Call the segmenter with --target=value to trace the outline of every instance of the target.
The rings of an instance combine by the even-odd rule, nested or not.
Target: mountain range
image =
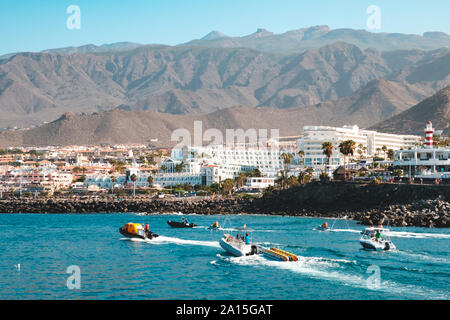
[[[226,138],[226,129],[267,129],[270,139],[270,129],[278,129],[281,136],[287,136],[298,135],[304,125],[343,125],[351,123],[345,116],[338,118],[327,106],[317,105],[309,108],[293,108],[280,110],[264,107],[253,108],[240,106],[220,110],[204,115],[177,115],[147,111],[128,111],[116,109],[100,113],[75,115],[69,112],[52,122],[30,130],[15,130],[0,132],[0,148],[22,146],[75,145],[120,144],[131,143],[152,144],[162,146],[176,145],[177,140],[172,141],[172,133],[177,129],[188,129],[193,140],[194,121],[201,121],[203,132],[210,128],[220,129]],[[406,133],[423,135],[423,129],[427,121],[432,121],[436,128],[443,129],[445,134],[450,134],[450,85],[434,95],[400,114],[373,126],[370,129],[394,133]],[[389,87],[389,83],[373,83],[372,87]],[[152,141],[157,138],[157,142]]]
[[[442,130],[444,135],[450,135],[450,86],[448,86],[431,97],[428,98],[411,108],[396,115],[391,118],[371,127],[371,129],[378,130],[384,132],[396,133],[401,132],[406,133],[423,135],[425,122],[430,120],[436,130]]]
[[[197,46],[227,48],[243,47],[261,51],[289,54],[297,53],[312,49],[316,49],[323,46],[342,41],[355,45],[362,49],[371,48],[380,51],[409,50],[417,49],[420,50],[431,50],[450,46],[450,36],[442,32],[427,32],[422,35],[394,33],[375,33],[364,30],[344,29],[336,29],[332,30],[329,26],[323,25],[293,30],[280,34],[276,34],[260,27],[255,33],[240,37],[235,37],[227,36],[219,31],[214,31],[201,39],[189,41],[183,45],[190,46]]]
[[[446,33],[430,32],[420,35],[373,33],[362,30],[341,29],[333,30],[324,25],[286,32],[278,35],[263,29],[245,37],[229,37],[218,31],[213,31],[200,39],[176,46],[156,45],[144,45],[127,42],[98,46],[92,45],[46,50],[37,53],[25,52],[0,57],[0,128],[35,128],[31,130],[12,130],[1,133],[0,146],[37,143],[37,145],[103,142],[123,142],[128,139],[143,143],[152,137],[168,144],[172,128],[189,127],[195,119],[202,120],[206,126],[220,128],[281,128],[281,133],[287,135],[298,134],[306,124],[333,125],[356,124],[364,128],[370,127],[392,132],[417,132],[422,130],[423,121],[411,107],[423,110],[423,106],[440,105],[443,98],[426,103],[437,92],[446,97],[445,89],[450,85],[450,38]],[[442,122],[436,122],[446,131],[445,109]]]
[[[204,114],[238,105],[254,107],[265,106],[279,109],[308,106],[349,97],[375,80],[386,80],[395,84],[407,97],[396,102],[400,110],[408,107],[450,84],[450,48],[430,51],[412,50],[381,52],[370,49],[362,50],[354,45],[340,42],[320,48],[293,55],[285,56],[242,48],[211,48],[154,46],[100,53],[76,53],[72,54],[42,53],[22,53],[0,61],[0,127],[26,127],[53,120],[65,112],[98,112],[119,108],[126,110],[147,110],[175,114]],[[379,119],[370,119],[374,122],[386,119],[382,112]]]

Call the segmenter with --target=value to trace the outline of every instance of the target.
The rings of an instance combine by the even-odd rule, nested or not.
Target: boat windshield
[[[363,236],[365,238],[371,238],[375,239],[378,233],[380,234],[380,238],[384,240],[390,239],[389,238],[386,234],[387,229],[376,228],[368,228],[370,229],[365,229]]]
[[[252,232],[254,231],[248,228],[244,227],[242,228],[236,228],[237,231],[235,235],[234,236],[228,235],[226,235],[227,241],[240,242],[250,244],[252,241]]]

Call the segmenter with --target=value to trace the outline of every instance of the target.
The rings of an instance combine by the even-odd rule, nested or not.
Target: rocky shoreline
[[[284,215],[304,217],[321,217],[344,218],[356,220],[365,225],[415,226],[433,228],[443,228],[450,227],[450,186],[408,185],[396,185],[392,184],[378,185],[362,185],[350,183],[321,183],[317,182],[286,190],[276,191],[261,198],[256,199],[224,198],[150,199],[125,199],[121,200],[114,198],[82,199],[77,198],[55,199],[6,199],[0,200],[0,213],[47,213],[51,214],[80,213],[104,213],[137,212],[152,214],[179,212],[189,214],[193,213],[206,215],[221,214],[253,214]]]

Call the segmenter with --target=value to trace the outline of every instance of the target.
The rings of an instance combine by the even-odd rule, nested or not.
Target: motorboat
[[[140,224],[136,223],[128,223],[120,228],[119,227],[119,232],[124,236],[128,238],[134,238],[146,240],[150,240],[159,236],[159,235],[154,233],[150,231],[145,231],[144,227]]]
[[[238,231],[242,234],[242,238],[238,233],[234,238],[231,234],[226,234],[221,238],[219,242],[222,248],[229,253],[237,257],[246,256],[257,254],[262,254],[264,249],[257,245],[253,245],[251,240],[251,236],[252,230],[245,227],[243,228],[238,228]]]
[[[286,261],[298,261],[298,257],[297,256],[293,254],[280,249],[275,248],[271,247],[273,248],[264,248],[263,251],[263,255],[268,258],[272,260],[288,262]]]
[[[170,220],[166,222],[172,227],[175,228],[192,228],[197,226],[197,225],[193,223],[189,223],[186,221],[179,222],[175,221],[172,221]]]
[[[390,230],[380,227],[377,228],[371,227],[365,229],[362,233],[360,240],[360,242],[364,249],[370,250],[381,251],[395,250],[396,248],[390,238],[388,234]]]

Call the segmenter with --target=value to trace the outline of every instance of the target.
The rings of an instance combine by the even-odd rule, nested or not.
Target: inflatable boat
[[[144,228],[141,224],[135,223],[128,223],[120,228],[119,227],[119,232],[124,236],[130,238],[136,238],[145,240],[148,239],[150,240],[159,236],[159,235],[156,234],[150,231],[146,232]]]
[[[167,220],[168,225],[169,225],[174,228],[192,228],[197,226],[197,225],[193,223],[181,222],[173,221],[169,220],[168,222]]]
[[[263,253],[264,256],[272,260],[288,262],[286,261],[298,261],[298,257],[297,256],[293,254],[280,249],[274,248],[264,248]]]

